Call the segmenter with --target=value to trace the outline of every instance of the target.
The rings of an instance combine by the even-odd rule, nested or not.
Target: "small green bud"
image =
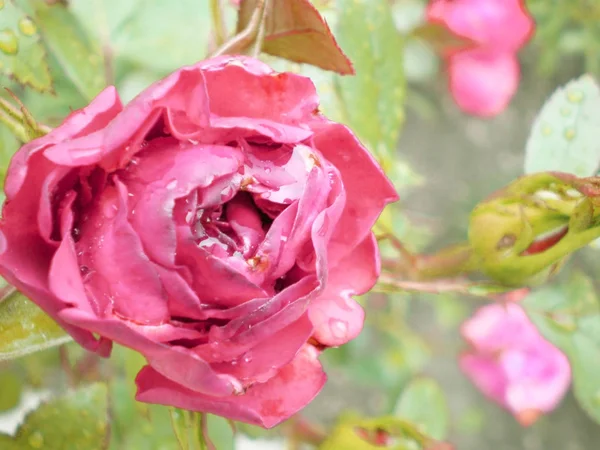
[[[494,280],[509,286],[535,285],[543,282],[558,271],[571,253],[588,244],[600,236],[600,177],[578,178],[572,175],[556,172],[546,172],[523,176],[476,206],[470,217],[469,240],[473,252],[474,266]]]

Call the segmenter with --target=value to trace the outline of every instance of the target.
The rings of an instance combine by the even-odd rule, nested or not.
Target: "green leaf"
[[[35,17],[43,39],[50,51],[57,61],[66,76],[88,101],[95,97],[106,85],[104,74],[103,57],[99,46],[93,46],[84,32],[75,16],[63,4],[57,4],[50,6],[43,0],[30,0],[34,8]]]
[[[129,71],[126,63],[138,65],[156,73],[161,76],[182,66],[195,63],[206,56],[211,28],[210,14],[207,0],[178,0],[165,6],[164,0],[70,0],[69,6],[96,41],[96,46],[108,48],[114,57],[117,81]]]
[[[0,447],[4,450],[32,449],[55,450],[102,450],[107,448],[109,427],[108,416],[107,387],[102,383],[95,383],[72,391],[61,397],[55,398],[43,404],[26,416],[25,421],[19,428],[14,438],[6,435],[0,435]]]
[[[227,419],[217,416],[211,414],[207,414],[207,419],[208,437],[214,445],[217,450],[235,450],[234,435],[234,431],[230,423]]]
[[[262,49],[266,53],[300,63],[305,63],[346,75],[354,73],[351,62],[338,45],[325,20],[314,5],[309,0],[273,0],[272,6],[267,12],[265,20],[265,39]],[[258,4],[258,0],[244,0],[241,4],[238,19],[237,31],[241,32],[247,27]]]
[[[52,91],[52,82],[44,48],[40,41],[37,28],[33,21],[28,17],[10,1],[2,0],[0,10],[0,73],[11,76],[20,84],[27,85],[38,91],[48,92]]]
[[[407,420],[419,426],[424,433],[429,436],[439,440],[444,439],[448,432],[449,413],[444,393],[441,388],[435,380],[428,378],[420,378],[412,381],[404,390],[396,407],[395,413],[402,418]]]
[[[22,386],[22,379],[12,370],[8,369],[0,372],[0,386],[2,387],[0,390],[0,413],[11,409],[17,406],[21,398]]]
[[[68,342],[72,339],[47,315],[32,302],[20,293],[15,293],[0,304],[0,360],[12,359]]]
[[[373,418],[362,418],[352,413],[347,413],[342,416],[325,441],[319,446],[319,450],[338,450],[345,449],[360,450],[377,450],[383,448],[398,450],[432,450],[437,449],[442,450],[451,448],[446,444],[439,442],[424,434],[417,425],[399,418],[386,416]]]
[[[168,408],[164,406],[141,403],[135,400],[136,387],[134,381],[136,375],[145,363],[144,357],[134,351],[115,344],[112,360],[116,367],[120,368],[122,377],[112,382],[110,389],[112,412],[111,442],[110,450],[131,450],[135,449],[152,450],[173,450],[179,448],[172,426],[172,419]]]
[[[573,387],[576,398],[584,410],[595,420],[600,423],[600,357],[600,308],[592,281],[582,273],[574,273],[568,281],[559,285],[548,286],[538,290],[526,297],[522,303],[531,319],[543,335],[547,339],[563,351],[570,360],[573,377]]]
[[[600,114],[600,89],[591,76],[585,75],[580,78],[572,81],[565,86],[558,89],[550,98],[539,113],[532,128],[526,147],[525,172],[530,173],[553,170],[571,173],[582,177],[594,175],[598,171],[600,164],[600,146],[598,146],[598,135],[600,131],[600,123],[597,119]]]
[[[336,37],[340,46],[346,50],[348,56],[354,65],[356,73],[354,77],[337,78],[338,92],[343,102],[346,122],[379,157],[384,157],[392,163],[400,128],[404,120],[403,105],[405,94],[405,81],[403,71],[403,41],[394,24],[389,0],[338,0],[337,4],[339,13]]]

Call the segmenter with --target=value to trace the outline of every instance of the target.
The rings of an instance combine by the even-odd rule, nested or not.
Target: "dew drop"
[[[576,135],[575,130],[572,128],[567,128],[564,133],[564,135],[565,139],[570,140],[574,139]]]
[[[231,377],[229,381],[230,381],[233,390],[233,394],[236,395],[241,395],[245,394],[245,390],[241,382],[235,378]]]
[[[265,173],[270,174],[272,170],[271,168],[267,167],[265,169]]]
[[[243,362],[247,364],[251,362],[252,360],[252,356],[248,354],[246,354],[243,358]]]
[[[347,322],[337,319],[329,319],[329,325],[332,336],[338,339],[345,339],[347,335],[348,331],[348,326]]]
[[[177,186],[177,180],[171,180],[166,186],[167,189],[170,190],[174,190]]]
[[[90,268],[88,266],[82,265],[79,268],[81,275],[83,276],[87,275],[90,271]]]
[[[26,36],[32,36],[37,32],[37,28],[33,21],[27,17],[25,17],[20,20],[18,24],[18,27],[21,33]]]
[[[552,129],[550,125],[547,124],[543,126],[541,131],[544,136],[549,136],[551,133],[552,135]]]
[[[582,91],[578,90],[569,90],[567,93],[567,100],[573,103],[578,103],[582,101],[584,96]]]
[[[111,219],[115,217],[118,211],[118,206],[115,204],[109,204],[111,205],[107,205],[104,209],[104,215],[107,219]]]
[[[18,40],[16,35],[13,31],[9,29],[4,30],[0,31],[0,51],[8,55],[15,55],[18,51]]]
[[[232,366],[236,366],[238,363],[238,361],[236,360],[232,360],[231,363]]]
[[[32,448],[38,449],[42,448],[44,444],[44,440],[42,434],[38,431],[34,431],[30,436],[28,440],[29,443]]]
[[[562,107],[560,110],[561,115],[566,117],[572,114],[572,109],[568,107]]]

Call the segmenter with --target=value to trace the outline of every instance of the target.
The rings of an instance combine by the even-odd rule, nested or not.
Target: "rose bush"
[[[466,112],[481,116],[493,116],[503,111],[517,90],[520,74],[519,63],[516,54],[530,38],[534,29],[534,23],[522,0],[431,0],[427,8],[427,18],[429,22],[440,23],[454,33],[473,42],[468,48],[450,51],[447,56],[450,90],[457,104]]]
[[[551,411],[559,404],[569,387],[571,380],[570,362],[560,350],[544,339],[529,319],[522,307],[515,303],[518,297],[524,297],[528,293],[521,289],[506,299],[509,303],[487,305],[479,309],[474,316],[464,323],[461,330],[463,336],[472,347],[460,357],[460,364],[464,372],[484,394],[511,412],[522,425],[527,426],[535,422],[540,415]]]
[[[277,73],[259,61],[244,57],[220,57],[181,69],[151,86],[123,108],[114,87],[106,88],[88,107],[72,113],[58,128],[22,147],[13,157],[6,180],[6,198],[0,230],[0,270],[3,276],[42,308],[87,349],[108,357],[112,340],[141,352],[149,363],[137,374],[138,400],[209,412],[271,428],[303,407],[318,393],[326,380],[317,356],[324,347],[341,345],[360,333],[364,312],[351,296],[369,291],[379,274],[378,252],[371,227],[386,204],[397,199],[393,187],[368,152],[345,126],[331,122],[319,113],[317,93],[310,79],[290,73]]]

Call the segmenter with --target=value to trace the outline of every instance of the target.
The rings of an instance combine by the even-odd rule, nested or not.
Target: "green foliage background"
[[[209,0],[176,0],[165,7],[165,0],[70,0],[67,5],[36,0],[0,0],[0,83],[16,95],[39,122],[55,127],[70,111],[86,105],[105,85],[115,84],[125,103],[147,86],[181,66],[201,60],[214,48]],[[318,87],[324,113],[350,126],[382,163],[403,198],[400,204],[385,213],[381,220],[415,252],[464,232],[466,215],[475,202],[512,178],[486,180],[486,193],[471,189],[450,206],[463,216],[446,215],[445,205],[436,207],[446,235],[435,224],[406,207],[417,188],[436,181],[430,175],[445,168],[425,168],[427,179],[410,165],[403,145],[411,146],[400,133],[407,118],[435,130],[449,104],[442,73],[438,78],[438,62],[429,46],[411,33],[421,23],[424,2],[417,0],[339,0],[314,2],[329,22],[341,47],[353,62],[357,76],[347,77],[263,55],[264,59],[278,69],[297,71],[312,77]],[[327,389],[305,414],[329,431],[322,449],[359,448],[355,428],[384,429],[396,438],[393,448],[426,448],[425,435],[437,440],[454,440],[484,432],[486,413],[476,406],[454,410],[439,383],[449,385],[435,368],[441,353],[449,349],[439,342],[441,335],[458,341],[457,327],[477,302],[454,294],[428,295],[374,293],[361,299],[369,314],[364,331],[357,339],[340,348],[327,350],[322,358],[331,379]],[[101,361],[69,342],[69,338],[31,303],[18,294],[0,304],[0,411],[12,410],[31,391],[50,393],[44,403],[27,417],[14,436],[0,435],[0,449],[191,449],[185,412],[135,403],[133,379],[143,361],[139,355],[119,347],[109,361]],[[600,356],[600,323],[592,269],[598,268],[596,249],[587,249],[563,278],[539,290],[526,301],[525,308],[544,335],[567,353],[574,367],[574,394],[588,415],[600,422],[600,378],[596,369]],[[550,99],[535,122],[528,141],[522,140],[518,153],[527,156],[516,172],[562,169],[584,176],[594,174],[600,160],[595,138],[600,122],[600,92],[591,77],[577,79]],[[527,56],[526,73],[547,80],[547,95],[564,81],[558,62],[567,57],[595,77],[599,74],[598,60],[600,33],[597,4],[585,0],[552,2],[532,0],[527,3],[537,18],[538,32]],[[234,432],[226,420],[210,416],[208,434],[218,450],[234,449]],[[0,127],[0,166],[5,167],[20,144],[8,128]],[[254,437],[291,436],[286,426],[268,432],[239,424],[236,431]],[[225,20],[230,30],[234,29],[235,9],[227,7]],[[573,90],[582,93],[581,103],[569,101]],[[438,148],[437,152],[461,152],[455,148]],[[10,94],[2,89],[0,97],[12,101]],[[357,414],[339,414],[352,406]],[[383,246],[383,255],[393,255],[392,249]],[[361,441],[362,449],[378,448]],[[494,172],[494,167],[482,167],[481,172]],[[466,131],[472,122],[463,121]]]

